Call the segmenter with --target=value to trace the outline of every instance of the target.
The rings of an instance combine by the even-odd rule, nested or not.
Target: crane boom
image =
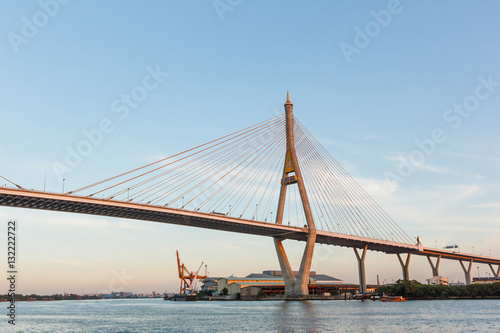
[[[196,273],[190,272],[180,260],[178,251],[176,251],[177,259],[178,272],[180,280],[180,294],[193,294],[195,290],[194,291],[195,282],[198,280],[202,280],[208,277],[205,275],[199,275],[200,270],[203,265],[203,261]]]

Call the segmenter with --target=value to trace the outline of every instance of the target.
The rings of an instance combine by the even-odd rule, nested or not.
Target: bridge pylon
[[[428,261],[431,267],[433,276],[439,276],[439,268],[441,257],[442,256],[438,256],[436,263],[436,264],[433,263],[430,256],[427,256]]]
[[[471,271],[473,263],[473,259],[470,259],[467,268],[462,261],[463,260],[459,260],[460,263],[463,270],[465,274],[465,281],[466,285],[470,285],[471,283]]]
[[[281,239],[274,238],[275,245],[285,285],[285,295],[295,295],[300,296],[309,294],[308,288],[310,271],[316,238],[316,230],[306,189],[304,183],[295,149],[294,132],[293,105],[290,101],[289,94],[287,91],[287,99],[284,106],[286,117],[286,132],[287,148],[284,165],[278,206],[275,224],[282,224],[287,192],[287,186],[296,185],[298,186],[300,196],[307,224],[308,236],[301,263],[297,276],[294,275],[284,249]]]
[[[409,264],[411,256],[411,253],[407,253],[407,256],[406,261],[403,261],[401,254],[397,253],[397,256],[402,268],[403,276],[403,280],[409,281],[410,280],[409,271]]]

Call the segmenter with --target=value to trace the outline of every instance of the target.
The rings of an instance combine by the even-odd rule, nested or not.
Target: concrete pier
[[[430,256],[427,256],[428,261],[432,269],[432,272],[433,276],[439,276],[439,266],[441,258],[439,255],[435,265],[434,264],[431,259]]]
[[[366,288],[365,264],[364,263],[366,255],[368,245],[365,245],[361,255],[358,253],[358,249],[354,248],[353,248],[357,259],[358,261],[358,270],[359,276],[360,292],[361,294],[365,294],[367,289]]]
[[[473,260],[470,260],[469,263],[468,268],[466,268],[462,260],[460,260],[460,263],[462,267],[465,274],[465,277],[466,285],[470,285],[471,283],[471,270],[473,262]]]
[[[403,260],[400,254],[398,252],[397,256],[400,263],[402,267],[403,276],[403,280],[409,280],[409,265],[411,254],[412,253],[408,253],[407,255],[406,262],[403,262]]]

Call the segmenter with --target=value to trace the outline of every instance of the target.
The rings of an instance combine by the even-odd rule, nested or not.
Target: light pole
[[[478,277],[480,277],[480,275],[479,266],[477,266],[478,273]]]
[[[65,179],[63,179],[62,193],[64,193],[65,181]]]
[[[472,254],[474,254],[474,247],[472,247]]]
[[[127,188],[127,199],[129,202],[129,192],[130,188]]]

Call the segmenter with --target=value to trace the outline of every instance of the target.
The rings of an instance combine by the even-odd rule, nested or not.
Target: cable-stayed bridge
[[[392,219],[321,145],[293,115],[293,105],[287,96],[284,114],[177,154],[69,192],[59,194],[28,190],[10,181],[16,188],[0,187],[0,205],[5,206],[78,213],[151,221],[273,237],[285,283],[285,293],[289,295],[304,295],[308,293],[309,272],[315,243],[353,247],[358,262],[361,293],[366,291],[364,261],[367,250],[396,254],[402,267],[403,279],[409,279],[409,263],[412,255],[427,256],[434,276],[439,276],[439,266],[441,258],[459,261],[464,271],[467,283],[471,282],[472,262],[487,264],[498,279],[500,268],[500,259],[423,247],[419,240],[410,238]],[[306,245],[298,276],[294,276],[282,244],[285,239],[305,241]],[[405,261],[401,254],[407,254]]]

